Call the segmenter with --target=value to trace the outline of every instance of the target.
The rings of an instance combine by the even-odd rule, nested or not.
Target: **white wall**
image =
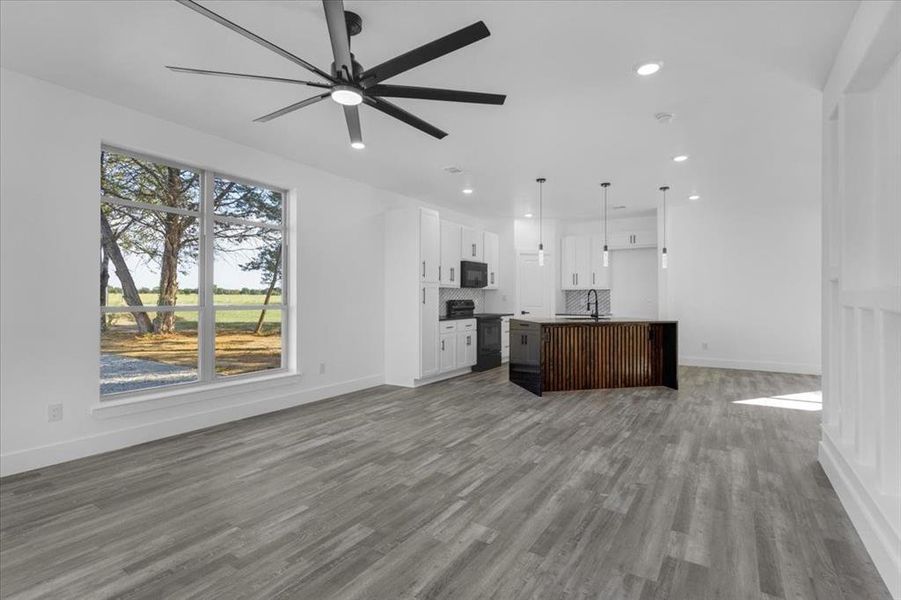
[[[658,319],[658,302],[657,285],[659,264],[657,248],[643,248],[641,249],[617,250],[611,251],[609,256],[611,311],[614,317],[632,317],[646,319]]]
[[[832,69],[823,97],[823,259],[822,288],[824,345],[823,418],[819,458],[824,469],[894,598],[901,598],[901,233],[901,3],[861,3]]]
[[[820,118],[814,107],[809,116],[797,115],[806,122],[796,124],[805,137],[794,141],[801,147],[795,162],[772,167],[780,172],[764,179],[709,193],[704,200],[668,208],[667,244],[669,268],[660,272],[660,286],[664,290],[660,316],[678,320],[680,364],[818,374],[821,369],[819,278],[820,271],[819,130],[811,125]]]
[[[385,204],[409,200],[293,162],[3,69],[0,73],[0,330],[0,472],[4,475],[379,384],[383,381],[383,212]],[[99,228],[98,165],[101,142],[296,190],[296,205],[292,207],[299,229],[295,276],[299,313],[292,315],[299,352],[297,376],[239,388],[97,411],[99,342],[97,289]],[[47,404],[63,403],[64,420],[47,422]],[[319,375],[319,363],[326,362],[326,373]]]

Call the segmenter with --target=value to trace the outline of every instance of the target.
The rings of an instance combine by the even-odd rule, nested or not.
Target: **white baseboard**
[[[679,356],[679,365],[717,368],[761,371],[818,375],[822,374],[821,365],[817,364],[789,363],[762,361],[752,361],[714,358],[687,356]]]
[[[830,437],[827,431],[823,430],[819,448],[819,461],[830,481],[876,567],[894,599],[901,599],[901,536],[895,533],[869,492]]]
[[[282,388],[273,389],[249,402],[231,404],[184,416],[145,424],[4,454],[0,455],[0,476],[6,476],[123,448],[241,419],[310,403],[383,384],[385,376],[378,374],[334,384],[299,391]]]

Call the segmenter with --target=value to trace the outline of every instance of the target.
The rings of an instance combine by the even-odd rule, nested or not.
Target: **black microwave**
[[[460,281],[462,288],[485,288],[488,284],[488,278],[487,263],[468,261],[461,261],[460,265],[461,277]]]

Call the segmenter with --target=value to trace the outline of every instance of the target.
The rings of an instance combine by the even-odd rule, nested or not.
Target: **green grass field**
[[[252,310],[229,310],[217,311],[216,319],[218,323],[256,323],[261,311],[254,309]],[[216,305],[239,305],[264,304],[265,294],[216,294],[213,299]],[[177,302],[177,306],[184,306],[195,305],[198,301],[198,294],[179,294]],[[158,297],[156,293],[139,294],[142,301],[149,312],[155,312],[154,307]],[[280,309],[267,309],[265,323],[276,323],[281,321]],[[127,306],[121,294],[110,294],[108,300],[108,306]],[[273,294],[270,299],[270,304],[278,304],[281,300],[281,296]],[[185,326],[191,327],[187,318],[178,320],[184,322]],[[197,313],[188,313],[195,319]]]

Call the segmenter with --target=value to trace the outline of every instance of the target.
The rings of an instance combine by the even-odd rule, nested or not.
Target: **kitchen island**
[[[662,386],[678,389],[677,370],[677,322],[615,318],[585,318],[557,317],[553,318],[516,318],[510,320],[510,352],[509,373],[510,381],[540,396],[545,392],[623,387]]]

